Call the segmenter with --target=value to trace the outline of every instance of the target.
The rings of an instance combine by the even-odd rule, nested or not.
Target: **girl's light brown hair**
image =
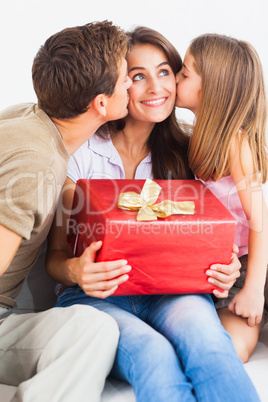
[[[189,147],[189,165],[197,177],[206,180],[217,180],[224,176],[230,174],[230,148],[233,141],[238,141],[240,152],[243,141],[247,140],[252,153],[255,172],[261,174],[263,183],[267,178],[266,128],[267,104],[262,67],[256,51],[249,43],[222,35],[212,34],[204,34],[193,40],[189,48],[189,53],[194,57],[194,66],[202,81],[202,89],[201,102]]]

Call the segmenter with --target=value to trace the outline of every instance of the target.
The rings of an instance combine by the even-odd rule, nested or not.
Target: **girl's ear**
[[[98,94],[93,100],[93,104],[95,109],[101,116],[105,117],[107,113],[106,109],[107,105],[107,99],[106,95],[102,94]]]

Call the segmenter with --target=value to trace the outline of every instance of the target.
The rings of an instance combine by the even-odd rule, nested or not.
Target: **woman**
[[[120,337],[117,354],[112,372],[115,377],[130,382],[133,386],[137,401],[214,401],[243,399],[251,401],[260,400],[236,353],[229,336],[220,324],[210,295],[111,296],[118,284],[114,278],[111,267],[107,268],[104,263],[94,263],[95,253],[101,246],[101,242],[95,243],[88,247],[80,258],[73,258],[61,228],[54,228],[50,242],[47,268],[50,274],[69,288],[63,290],[58,299],[57,306],[65,306],[77,303],[90,305],[108,313],[117,320],[120,330]],[[188,178],[192,176],[186,162],[188,139],[179,128],[176,122],[174,108],[176,93],[176,73],[181,69],[181,60],[175,48],[160,34],[150,29],[140,27],[129,34],[131,47],[128,57],[128,71],[133,84],[129,91],[129,115],[121,125],[105,127],[87,143],[82,146],[71,162],[63,200],[64,207],[68,210],[71,206],[75,181],[79,178],[108,178]],[[215,264],[221,272],[211,270],[223,289],[228,290],[234,281],[236,274],[226,280],[224,273],[229,267]],[[120,280],[124,281],[128,277],[123,274]],[[106,269],[110,272],[102,273]]]

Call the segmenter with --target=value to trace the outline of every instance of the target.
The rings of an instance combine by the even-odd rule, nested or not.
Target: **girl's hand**
[[[208,282],[222,289],[222,292],[218,290],[213,290],[214,295],[219,298],[224,298],[228,297],[229,290],[233,285],[238,277],[240,276],[240,272],[241,264],[237,257],[238,249],[237,245],[233,245],[233,253],[231,259],[230,265],[218,264],[213,264],[210,269],[205,272],[209,277]]]
[[[261,292],[254,289],[246,289],[245,287],[237,293],[229,304],[228,308],[232,313],[240,316],[247,319],[247,322],[250,327],[252,327],[257,324],[260,324],[262,318],[264,303],[264,296]]]
[[[129,277],[127,274],[131,269],[126,260],[121,260],[105,262],[94,262],[95,260],[97,251],[102,247],[102,241],[93,242],[92,244],[85,249],[83,254],[78,258],[73,258],[71,261],[74,281],[83,289],[86,294],[90,296],[104,299],[113,294],[119,285],[126,281]]]

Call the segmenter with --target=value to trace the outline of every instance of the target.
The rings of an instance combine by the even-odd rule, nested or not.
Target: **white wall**
[[[229,35],[251,42],[258,52],[262,61],[266,80],[268,82],[268,54],[267,50],[268,30],[268,16],[265,6],[266,0],[131,0],[42,0],[0,0],[0,49],[1,53],[0,96],[0,110],[11,104],[36,100],[31,81],[31,66],[34,57],[39,48],[50,35],[68,26],[80,25],[91,21],[108,19],[125,29],[130,29],[137,25],[146,25],[159,31],[167,37],[176,47],[183,57],[191,39],[200,34],[208,32],[214,32]]]

